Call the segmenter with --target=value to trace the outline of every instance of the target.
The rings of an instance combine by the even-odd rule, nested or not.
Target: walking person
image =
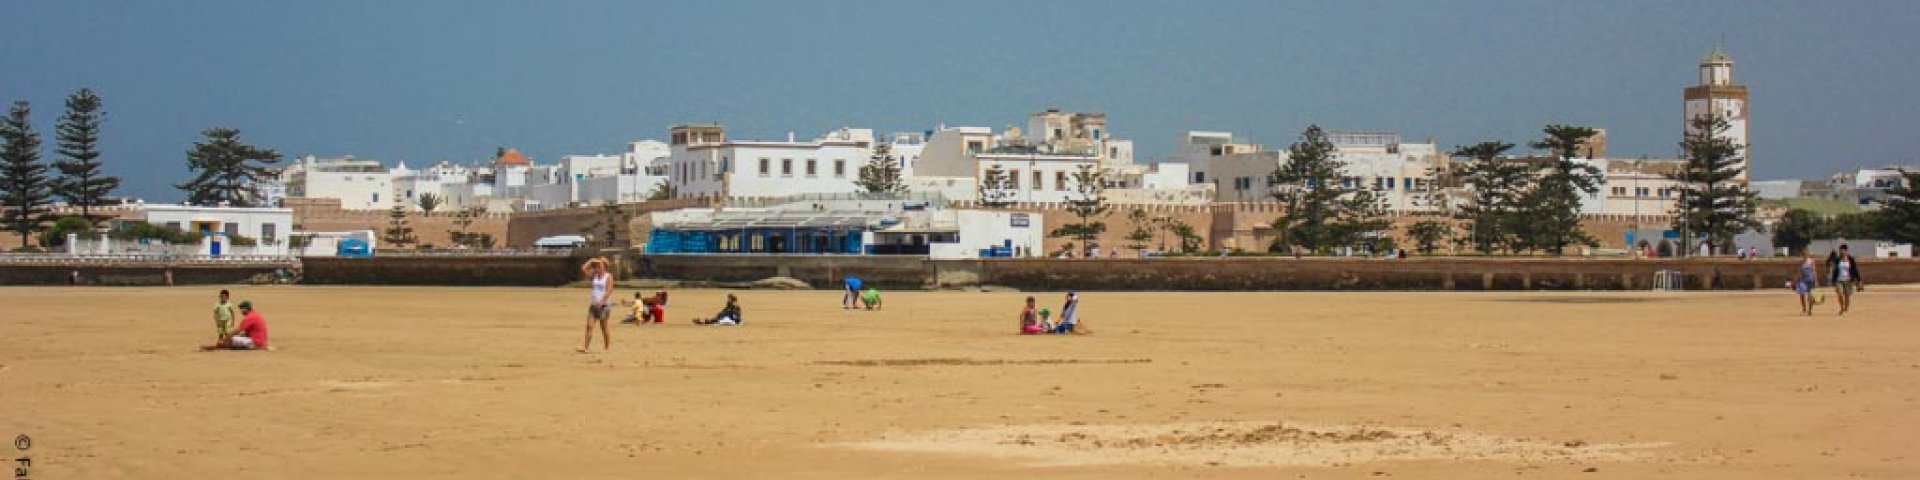
[[[1803,315],[1812,316],[1812,306],[1819,304],[1813,297],[1816,284],[1816,264],[1811,252],[1803,250],[1802,261],[1795,281],[1791,282],[1791,286],[1798,295]]]
[[[610,350],[610,331],[608,326],[613,292],[613,275],[608,271],[606,259],[595,258],[587,261],[581,268],[590,280],[591,286],[588,314],[582,347],[576,350],[580,353],[588,353],[593,335],[594,322],[598,322],[603,340],[603,351]]]
[[[1855,291],[1863,288],[1857,259],[1851,255],[1846,244],[1842,244],[1830,265],[1830,280],[1835,289],[1836,295],[1839,302],[1839,314],[1843,315],[1849,311],[1851,302],[1851,296]]]

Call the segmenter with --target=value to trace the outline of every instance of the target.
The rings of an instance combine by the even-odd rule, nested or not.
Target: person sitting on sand
[[[1077,311],[1078,301],[1077,292],[1068,292],[1061,312],[1059,325],[1054,328],[1051,332],[1056,334],[1077,333],[1076,329],[1078,325]]]
[[[1038,310],[1039,323],[1042,330],[1045,331],[1051,331],[1054,327],[1051,318],[1051,310],[1043,307]]]
[[[261,314],[253,310],[250,301],[243,300],[238,305],[239,310],[244,314],[238,326],[217,343],[201,347],[204,350],[228,349],[241,350],[270,350],[267,327]]]
[[[869,285],[861,294],[860,301],[865,309],[871,310],[880,309],[882,304],[880,293],[876,288]]]
[[[695,319],[693,323],[705,325],[738,325],[742,323],[741,309],[738,303],[737,297],[733,294],[728,294],[726,304],[721,311],[712,318],[702,319]]]
[[[645,323],[651,319],[651,307],[652,299],[647,297],[643,297],[641,293],[636,292],[632,301],[624,300],[621,302],[623,306],[632,306],[632,311],[628,316],[624,317],[621,323],[626,324],[632,324]]]
[[[665,314],[664,309],[667,297],[667,293],[663,291],[657,291],[651,296],[644,297],[637,291],[633,301],[622,301],[622,305],[631,305],[633,309],[631,314],[623,319],[622,323],[630,324],[663,323]]]
[[[1034,297],[1030,296],[1026,298],[1025,305],[1019,315],[1020,329],[1020,334],[1025,335],[1044,333],[1045,331],[1040,325],[1036,314],[1035,305],[1036,301]]]

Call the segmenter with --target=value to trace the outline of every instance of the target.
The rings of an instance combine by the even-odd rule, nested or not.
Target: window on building
[[[1100,140],[1102,132],[1098,129],[1092,129],[1092,138],[1095,140]]]
[[[235,237],[241,235],[239,223],[229,222],[223,224],[223,232],[230,237]]]
[[[1252,177],[1239,177],[1235,179],[1234,186],[1235,190],[1250,190],[1252,183]]]
[[[1388,177],[1384,179],[1385,181],[1385,189],[1391,190],[1396,188],[1396,178]]]
[[[809,177],[814,177],[817,173],[816,169],[817,161],[816,159],[807,159],[805,166],[805,174]]]
[[[377,203],[380,201],[379,198],[379,193],[376,192],[371,194],[371,199],[372,203]]]
[[[979,141],[968,141],[966,144],[966,150],[968,154],[976,154],[983,150],[984,146],[983,142]]]
[[[1194,172],[1193,176],[1194,178],[1193,183],[1206,183],[1206,177],[1205,172]]]
[[[728,157],[722,156],[720,160],[719,173],[730,173],[730,162]]]
[[[1009,183],[1008,188],[1015,190],[1021,189],[1021,171],[1017,169],[1010,169],[1008,175]]]
[[[781,167],[781,175],[790,177],[793,173],[793,159],[782,159]]]
[[[1043,173],[1039,170],[1034,170],[1032,173],[1032,188],[1036,190],[1044,189],[1044,180]]]
[[[272,223],[263,223],[261,226],[261,239],[263,243],[272,244],[277,243],[277,225]]]
[[[1055,185],[1057,191],[1067,191],[1067,176],[1065,171],[1055,171]]]
[[[769,176],[770,172],[770,160],[766,158],[760,158],[759,161],[759,175],[764,177],[765,176]]]
[[[178,231],[181,230],[182,226],[181,222],[174,221],[170,222],[166,222],[166,227],[172,230]]]
[[[846,161],[843,159],[837,159],[834,164],[834,176],[837,178],[844,178],[846,170]]]

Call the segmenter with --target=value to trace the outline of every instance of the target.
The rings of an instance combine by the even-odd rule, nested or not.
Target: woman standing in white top
[[[589,259],[581,268],[591,281],[590,301],[583,345],[576,351],[587,354],[590,346],[594,324],[598,320],[603,340],[603,351],[610,349],[610,337],[608,323],[611,309],[610,305],[613,293],[613,277],[607,268],[607,261],[603,258]]]

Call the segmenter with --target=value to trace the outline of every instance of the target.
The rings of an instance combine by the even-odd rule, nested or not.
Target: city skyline
[[[1920,105],[1905,85],[1920,67],[1881,60],[1911,50],[1916,35],[1902,28],[1920,9],[1898,2],[1821,5],[1731,3],[1562,5],[1450,1],[1444,5],[1380,3],[1299,6],[1262,3],[993,3],[969,12],[882,3],[667,5],[567,2],[552,6],[453,3],[127,4],[30,2],[0,21],[0,41],[13,46],[0,63],[0,99],[32,101],[36,128],[47,136],[65,95],[85,86],[102,94],[108,114],[102,145],[108,172],[128,178],[120,194],[162,200],[181,198],[171,184],[186,179],[184,152],[206,127],[239,127],[248,141],[292,157],[350,155],[392,162],[477,161],[508,145],[546,162],[563,155],[617,152],[626,141],[663,138],[671,123],[719,121],[741,139],[809,138],[842,126],[918,132],[943,124],[1002,128],[1046,107],[1107,112],[1116,135],[1136,140],[1143,163],[1171,156],[1186,130],[1226,130],[1279,149],[1309,124],[1344,130],[1389,130],[1449,147],[1493,139],[1525,144],[1548,122],[1605,127],[1612,157],[1675,157],[1682,130],[1681,90],[1695,83],[1699,59],[1721,42],[1738,65],[1735,81],[1753,87],[1755,179],[1816,178],[1855,167],[1913,163],[1913,158],[1887,139],[1904,133],[1893,116]]]

